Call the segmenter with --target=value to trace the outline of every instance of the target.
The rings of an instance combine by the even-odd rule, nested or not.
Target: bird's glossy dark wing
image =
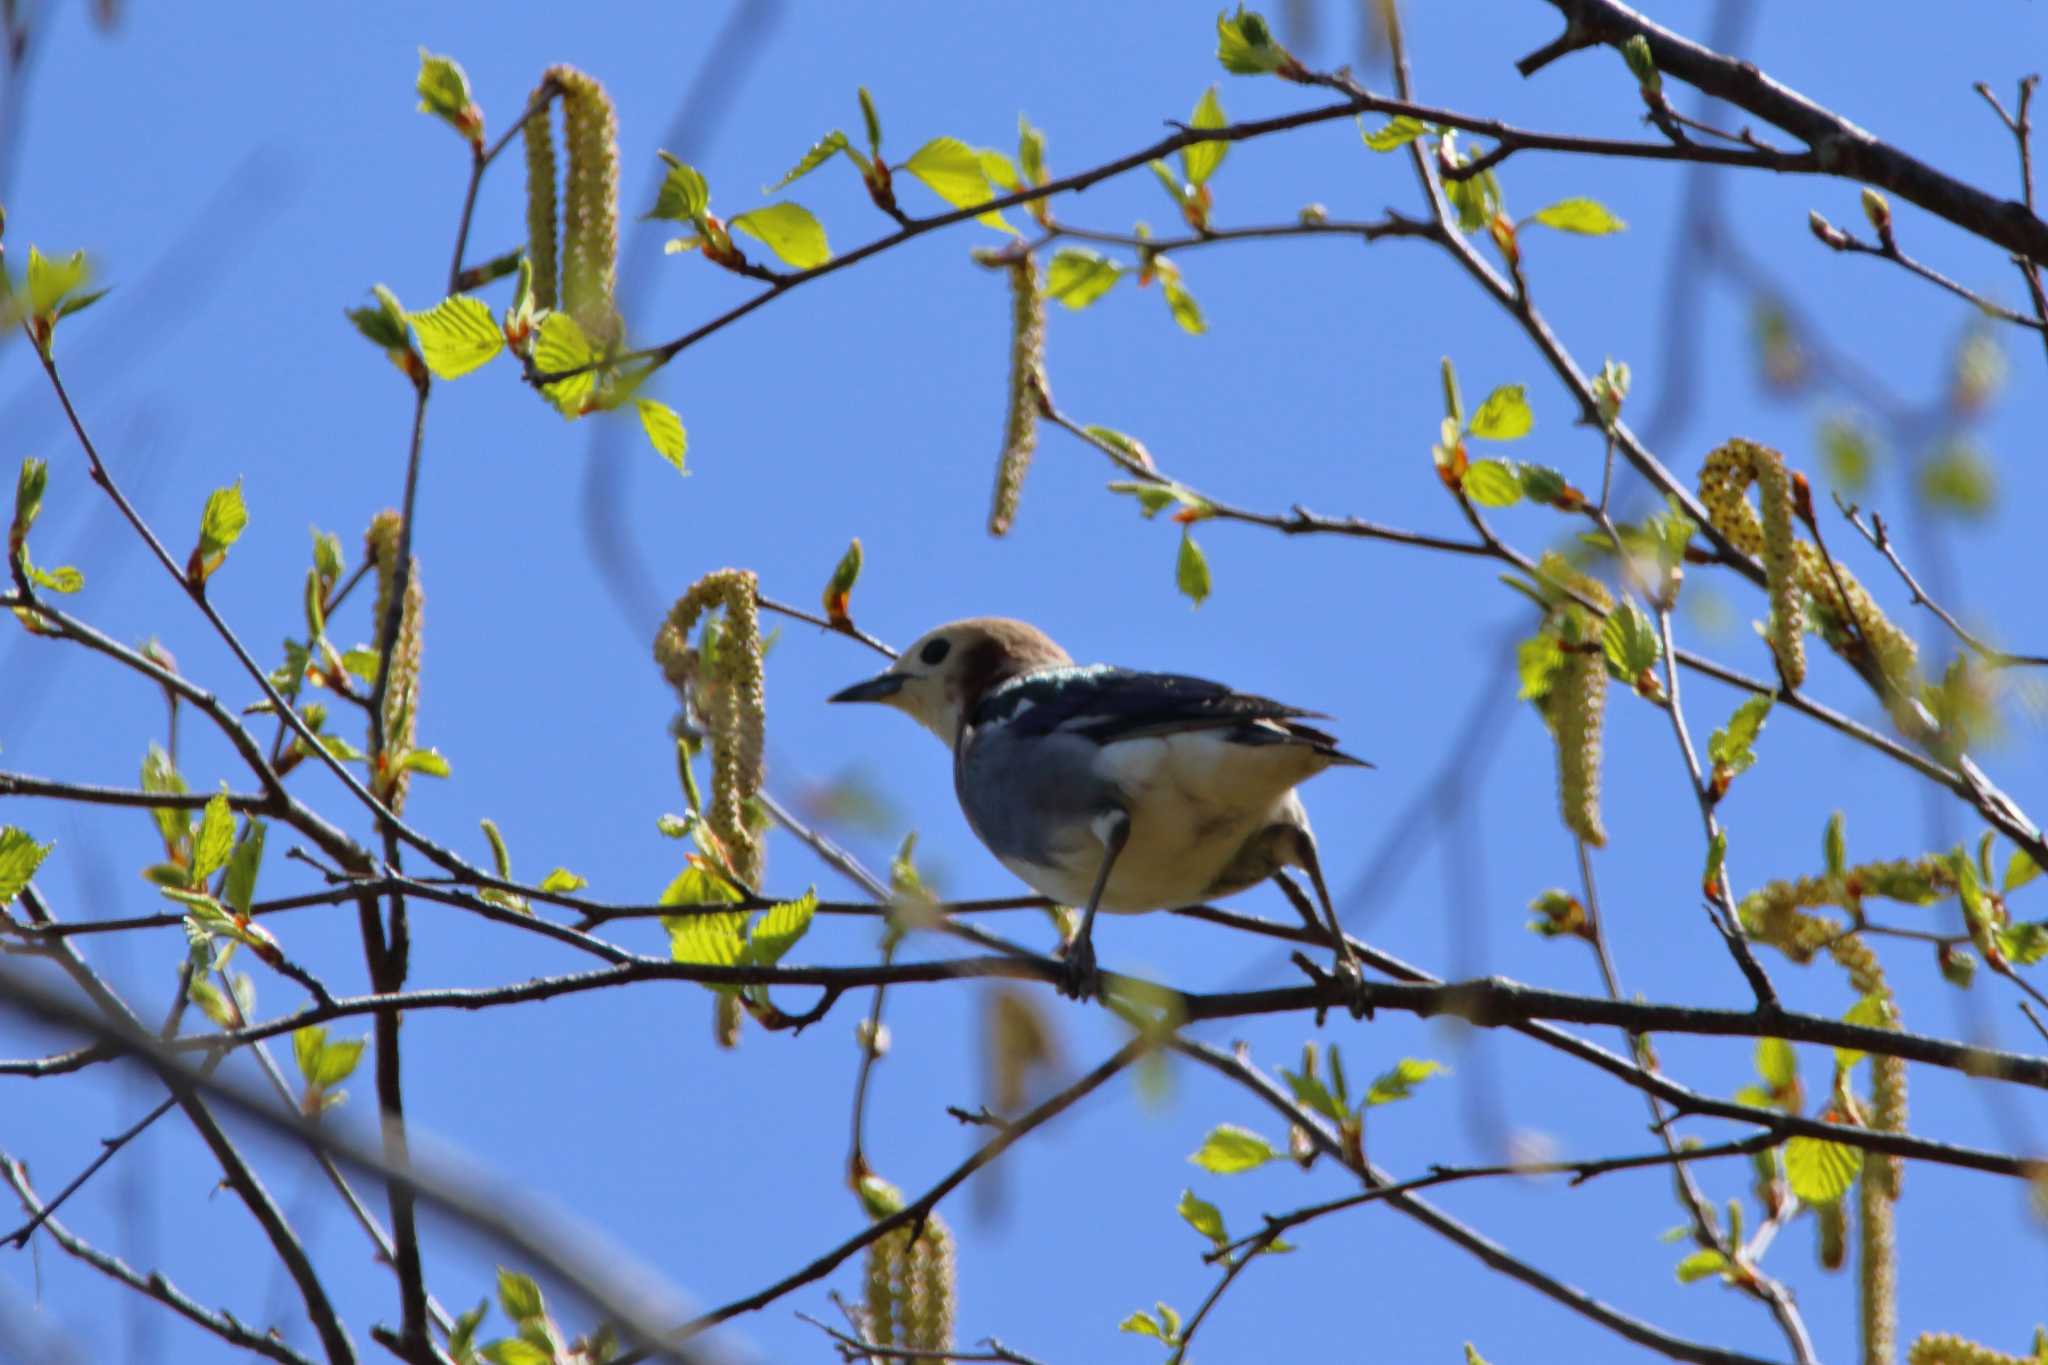
[[[1232,739],[1247,743],[1306,743],[1339,758],[1334,737],[1295,721],[1320,714],[1235,690],[1220,683],[1185,675],[1099,667],[1045,670],[1010,681],[987,695],[971,715],[973,725],[1001,724],[1021,736],[1066,732],[1106,744],[1121,740],[1192,730],[1230,730]]]

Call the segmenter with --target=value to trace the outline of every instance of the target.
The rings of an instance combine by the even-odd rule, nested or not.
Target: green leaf
[[[487,304],[469,295],[453,295],[427,311],[407,314],[407,319],[418,337],[421,354],[429,368],[438,379],[451,380],[466,375],[493,359],[505,346],[504,335]]]
[[[1539,702],[1548,696],[1557,670],[1563,666],[1564,656],[1560,642],[1554,634],[1544,631],[1521,642],[1517,648],[1518,700]]]
[[[1636,77],[1645,95],[1661,92],[1661,79],[1646,38],[1638,33],[1621,46],[1621,52],[1629,69]]]
[[[1229,1240],[1222,1216],[1216,1206],[1195,1196],[1191,1189],[1184,1189],[1176,1210],[1191,1227],[1218,1247],[1225,1245]]]
[[[1873,992],[1863,996],[1843,1016],[1843,1023],[1869,1028],[1888,1029],[1892,1024],[1892,1014],[1890,1005],[1882,994]],[[1861,1062],[1867,1054],[1861,1050],[1836,1046],[1834,1054],[1838,1071],[1848,1071]]]
[[[1200,1148],[1188,1158],[1190,1162],[1217,1174],[1233,1174],[1252,1169],[1279,1158],[1281,1154],[1260,1135],[1237,1125],[1223,1124],[1213,1129],[1204,1140]]]
[[[2030,853],[2023,849],[2015,849],[2008,860],[2002,880],[2002,891],[2009,893],[2029,883],[2039,876],[2041,870]]]
[[[1582,235],[1607,235],[1625,230],[1627,225],[1598,201],[1588,198],[1569,198],[1548,206],[1535,214],[1532,221],[1556,230]]]
[[[1773,703],[1771,696],[1759,694],[1750,697],[1739,705],[1726,727],[1714,731],[1709,740],[1708,753],[1710,760],[1717,765],[1724,765],[1733,773],[1740,774],[1755,762],[1753,747]]]
[[[752,927],[748,935],[744,960],[755,965],[774,966],[802,938],[811,926],[817,908],[817,896],[813,888],[796,900],[780,903],[764,913]]]
[[[1122,278],[1123,268],[1095,251],[1083,249],[1064,249],[1057,252],[1047,270],[1046,293],[1072,310],[1083,309],[1109,291]]]
[[[1774,1093],[1789,1094],[1798,1082],[1797,1057],[1790,1043],[1782,1039],[1767,1037],[1757,1040],[1754,1051],[1756,1071]]]
[[[344,652],[341,657],[343,670],[367,683],[374,683],[381,661],[378,652],[365,647],[357,647]]]
[[[796,203],[783,201],[742,213],[731,220],[729,228],[747,234],[764,243],[784,262],[800,270],[813,269],[829,261],[832,255],[823,226],[809,210]]]
[[[1218,45],[1216,55],[1223,68],[1232,74],[1257,75],[1270,73],[1292,63],[1292,57],[1272,37],[1270,29],[1262,15],[1248,11],[1240,4],[1234,16],[1227,12],[1219,14],[1217,21]]]
[[[1958,437],[1920,465],[1919,491],[1927,502],[1937,508],[1972,518],[1986,516],[1997,503],[1997,472],[1977,448]]]
[[[1119,1332],[1149,1336],[1164,1341],[1166,1336],[1162,1328],[1147,1312],[1135,1311],[1119,1324]]]
[[[357,1039],[323,1043],[313,1071],[307,1074],[308,1083],[321,1090],[330,1089],[348,1078],[357,1068],[368,1038]]]
[[[497,1274],[497,1284],[500,1306],[509,1318],[521,1325],[545,1315],[544,1299],[538,1286],[531,1277],[499,1267]]]
[[[1393,1068],[1375,1078],[1364,1099],[1365,1108],[1409,1098],[1418,1084],[1432,1076],[1449,1071],[1444,1065],[1433,1060],[1404,1058]]]
[[[977,152],[984,175],[991,185],[1009,193],[1025,188],[1015,165],[1006,154],[994,148],[979,148]]]
[[[1229,145],[1222,141],[1192,143],[1180,150],[1187,183],[1198,186],[1206,182],[1224,160]],[[1210,85],[1198,102],[1189,122],[1190,127],[1196,129],[1218,129],[1226,126],[1228,121],[1219,101],[1216,86]]]
[[[822,595],[822,601],[828,616],[836,621],[847,620],[851,592],[856,585],[863,566],[864,556],[862,544],[858,537],[854,537],[833,570]]]
[[[1832,1203],[1847,1191],[1862,1168],[1865,1155],[1860,1148],[1805,1136],[1793,1136],[1784,1146],[1784,1162],[1787,1181],[1794,1195],[1807,1204],[1818,1205]]]
[[[646,219],[662,219],[685,222],[697,222],[708,212],[709,196],[708,184],[700,172],[664,151],[659,154],[669,168],[658,191],[655,205],[642,217]],[[812,167],[803,166],[785,179],[784,183]],[[835,134],[839,140],[839,148],[843,149],[845,142],[843,134]]]
[[[1517,439],[1527,434],[1533,426],[1533,416],[1526,402],[1524,385],[1502,385],[1491,392],[1472,420],[1470,434],[1477,438],[1495,441],[1505,441]]]
[[[671,408],[657,400],[642,398],[634,401],[644,430],[652,447],[680,473],[687,474],[685,459],[687,448],[687,433],[678,414]]]
[[[543,318],[536,332],[532,348],[533,363],[541,372],[554,373],[578,369],[599,360],[599,355],[578,323],[567,312],[551,311]],[[596,383],[596,371],[589,371],[545,385],[542,392],[564,417],[572,419],[581,415]]]
[[[235,845],[228,862],[222,898],[239,914],[248,915],[263,854],[266,826],[262,821],[250,819],[246,824],[241,838]]]
[[[89,274],[89,267],[84,251],[76,251],[65,257],[57,258],[43,256],[36,246],[30,245],[26,277],[30,316],[36,318],[52,317],[69,294],[84,284]]]
[[[666,917],[662,920],[669,933],[672,960],[696,965],[733,966],[741,963],[746,946],[741,934],[747,915],[738,911]]]
[[[480,820],[481,828],[491,846],[497,875],[500,880],[511,880],[511,867],[508,847],[499,828],[493,820],[486,818]]]
[[[241,491],[241,479],[234,484],[214,490],[209,496],[202,512],[199,549],[201,558],[212,563],[234,545],[247,526],[248,515]]]
[[[764,187],[763,193],[772,193],[808,174],[837,154],[850,151],[849,141],[845,132],[836,130],[817,140],[793,168],[775,183]],[[662,202],[658,201],[656,210],[650,217],[687,217],[694,216],[660,212]],[[678,206],[683,202],[680,189],[676,201]]]
[[[28,456],[23,461],[18,477],[11,531],[13,538],[24,537],[39,514],[47,483],[47,461]]]
[[[1461,487],[1468,497],[1483,506],[1498,508],[1512,506],[1522,498],[1522,483],[1517,471],[1511,462],[1495,459],[1485,459],[1468,464],[1461,480]]]
[[[1465,1365],[1490,1365],[1470,1341],[1463,1344],[1465,1360]]]
[[[430,777],[447,778],[451,775],[451,768],[447,759],[435,748],[409,750],[405,753],[398,766],[398,771],[417,773]]]
[[[1163,296],[1176,323],[1187,333],[1199,335],[1206,331],[1206,323],[1197,302],[1184,285],[1178,271],[1162,271],[1159,276]]]
[[[1375,152],[1384,153],[1396,150],[1422,136],[1428,130],[1422,121],[1406,115],[1398,115],[1377,130],[1365,130],[1361,117],[1359,124],[1361,136],[1366,145]]]
[[[382,350],[404,352],[410,349],[405,312],[394,294],[386,287],[380,284],[372,287],[375,306],[344,310],[345,315],[363,336]]]
[[[489,1308],[489,1300],[480,1300],[476,1307],[456,1316],[448,1341],[448,1352],[458,1365],[471,1365],[471,1359],[475,1351],[474,1340],[476,1332]]]
[[[421,98],[419,111],[441,118],[466,137],[475,137],[481,130],[478,116],[472,110],[473,98],[469,81],[463,67],[451,58],[434,55],[421,46],[416,89]]]
[[[62,566],[52,570],[40,569],[30,562],[25,544],[21,551],[22,569],[30,581],[50,591],[62,594],[72,594],[82,589],[84,582],[82,572],[73,566]]]
[[[693,857],[691,864],[670,883],[659,898],[662,905],[695,905],[728,904],[742,899],[741,894],[699,860]]]
[[[11,826],[0,827],[0,908],[8,905],[23,891],[55,844],[37,844],[24,830]]]
[[[154,794],[184,794],[189,788],[174,768],[168,755],[160,746],[153,742],[148,747],[141,767],[140,780],[142,790]],[[180,810],[164,807],[151,809],[151,813],[156,822],[167,854],[176,854],[190,836],[189,822]]]
[[[864,85],[856,88],[863,117],[865,135],[871,154],[879,158],[882,133],[878,113],[869,91]]]
[[[550,893],[561,894],[571,893],[589,886],[588,879],[572,872],[564,867],[557,867],[546,876],[539,885],[539,890]]]
[[[1339,1125],[1349,1117],[1346,1107],[1336,1098],[1309,1066],[1305,1065],[1301,1072],[1292,1072],[1282,1069],[1281,1074],[1288,1084],[1297,1103]]]
[[[1711,837],[1708,854],[1703,873],[1703,886],[1709,888],[1718,887],[1724,871],[1728,843],[1725,830],[1716,829]]]
[[[2048,921],[2015,922],[1998,929],[1996,937],[2000,950],[2013,966],[2028,966],[2048,956]]]
[[[1703,1249],[1694,1252],[1679,1262],[1676,1268],[1677,1280],[1683,1284],[1691,1284],[1707,1277],[1721,1274],[1728,1269],[1728,1260],[1724,1253],[1711,1249]]]
[[[1048,177],[1044,160],[1046,141],[1043,132],[1030,124],[1024,115],[1019,113],[1019,139],[1017,163],[1023,178],[1033,185],[1043,184]]]
[[[1824,827],[1823,848],[1825,873],[1829,878],[1838,878],[1842,876],[1846,867],[1846,846],[1843,814],[1839,810],[1832,813]]]
[[[1198,608],[1211,593],[1211,578],[1205,555],[1188,530],[1184,526],[1177,558],[1175,577],[1177,589]]]
[[[1178,206],[1186,205],[1190,196],[1190,190],[1168,164],[1155,158],[1147,164],[1172,201]]]
[[[207,1018],[220,1028],[227,1029],[235,1027],[237,1021],[234,1007],[223,992],[204,976],[194,973],[190,978],[187,990],[187,998],[204,1013]]]
[[[191,875],[194,886],[201,883],[226,864],[232,849],[234,834],[234,818],[225,793],[217,793],[207,803],[195,838]]]
[[[973,148],[955,138],[941,137],[930,140],[901,167],[917,178],[942,199],[955,207],[968,208],[988,201],[993,195],[979,156]],[[996,213],[986,213],[977,218],[986,225],[1014,233],[1014,229]]]
[[[1606,655],[1624,679],[1631,681],[1644,671],[1653,668],[1662,657],[1661,639],[1648,617],[1632,600],[1627,600],[1610,612],[1602,629],[1602,644]]]
[[[295,1061],[302,1076],[310,1086],[325,1046],[326,1028],[320,1025],[306,1025],[294,1031],[291,1036]]]
[[[556,1365],[557,1355],[552,1349],[518,1337],[508,1337],[487,1344],[480,1349],[479,1356],[491,1365]]]

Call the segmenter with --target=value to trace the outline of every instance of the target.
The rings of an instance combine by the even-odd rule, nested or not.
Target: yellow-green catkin
[[[557,168],[550,110],[542,109],[528,118],[522,129],[526,169],[526,217],[528,236],[527,255],[531,270],[532,303],[537,309],[552,309],[557,305],[558,231]],[[530,98],[529,104],[554,94],[557,69],[549,72]]]
[[[1579,838],[1594,847],[1605,846],[1606,834],[1600,812],[1600,771],[1607,678],[1604,652],[1597,646],[1597,632],[1586,644],[1566,650],[1548,702],[1554,722],[1558,749],[1560,802],[1565,825]]]
[[[1797,687],[1804,679],[1802,598],[1810,599],[1829,646],[1855,666],[1878,691],[1902,729],[1924,729],[1912,714],[1911,697],[1917,686],[1917,647],[1910,636],[1893,624],[1848,568],[1837,561],[1832,566],[1813,543],[1798,538],[1791,525],[1790,475],[1778,451],[1737,438],[1711,452],[1702,468],[1698,491],[1714,527],[1737,549],[1763,559],[1772,602],[1771,644],[1788,682]],[[1746,497],[1750,481],[1760,484],[1764,515],[1761,523]],[[1855,637],[1866,639],[1875,658],[1859,658]]]
[[[1863,1175],[1858,1179],[1858,1297],[1864,1365],[1896,1365],[1897,1308],[1896,1253],[1892,1197],[1884,1190],[1885,1180],[1871,1170],[1871,1161],[1867,1158]]]
[[[386,776],[386,770],[415,746],[422,649],[423,582],[416,556],[411,562],[389,662],[382,715],[384,742],[383,751],[372,755],[373,770],[380,776],[379,792],[395,815],[402,812],[411,774],[401,769]],[[397,566],[403,521],[399,513],[388,508],[374,517],[365,535],[365,554],[376,567],[377,589],[373,620],[377,649],[384,649],[383,633],[398,575]]]
[[[1045,330],[1045,297],[1035,258],[1027,253],[1009,265],[1013,309],[1008,398],[1003,445],[998,467],[988,529],[993,536],[1002,536],[1010,529],[1020,500],[1022,485],[1035,451],[1043,383],[1043,357]]]
[[[1954,1334],[1923,1333],[1913,1343],[1907,1355],[1907,1365],[2031,1365],[2043,1358],[2040,1350],[2026,1357],[2000,1352]]]
[[[1840,1271],[1846,1262],[1846,1224],[1845,1201],[1838,1199],[1814,1208],[1818,1243],[1817,1256],[1822,1268],[1829,1271]]]
[[[746,570],[724,569],[704,576],[675,602],[654,641],[654,658],[685,704],[698,713],[711,737],[713,789],[707,824],[724,849],[732,873],[751,890],[759,887],[764,846],[747,818],[747,805],[760,789],[763,773],[765,702],[755,576]],[[688,637],[705,610],[722,606],[726,614],[711,667],[706,667]]]
[[[864,1326],[872,1344],[929,1352],[945,1352],[953,1349],[957,1273],[953,1238],[942,1217],[932,1212],[920,1228],[916,1223],[895,1229],[869,1244],[864,1275]]]
[[[561,306],[574,318],[593,343],[603,350],[618,342],[622,328],[615,304],[618,239],[619,164],[617,118],[611,99],[601,83],[575,68],[557,67],[551,73],[563,93],[564,137],[568,160],[562,219]]]
[[[1793,526],[1794,507],[1789,473],[1778,451],[1738,438],[1709,453],[1699,478],[1699,496],[1713,524],[1737,549],[1763,559],[1771,605],[1769,641],[1786,684],[1798,688],[1805,680],[1803,589]],[[1747,487],[1753,480],[1759,487],[1762,516],[1760,521],[1747,500]]]

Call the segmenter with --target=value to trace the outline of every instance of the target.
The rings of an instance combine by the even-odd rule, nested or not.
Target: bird
[[[971,829],[1009,871],[1057,903],[1084,908],[1080,925],[1066,951],[1061,990],[1080,999],[1100,990],[1092,934],[1096,912],[1133,913],[1193,905],[1250,888],[1291,866],[1303,869],[1314,888],[1341,976],[1358,983],[1358,965],[1334,913],[1298,784],[1332,766],[1373,766],[1338,749],[1335,737],[1302,721],[1328,717],[1200,678],[1104,665],[1079,665],[1043,631],[1021,620],[983,616],[946,623],[921,636],[883,672],[831,695],[830,703],[881,703],[910,715],[952,750],[956,794]]]

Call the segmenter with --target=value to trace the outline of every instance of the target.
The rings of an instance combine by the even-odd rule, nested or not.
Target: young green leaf
[[[522,1325],[545,1316],[545,1305],[541,1290],[532,1278],[500,1267],[497,1273],[497,1286],[500,1306],[509,1318]]]
[[[693,167],[685,164],[663,150],[659,154],[669,168],[657,193],[656,203],[642,218],[694,222],[701,219],[708,211],[709,195],[708,185],[703,175]],[[784,179],[784,183],[812,167],[804,166]],[[844,147],[844,134],[834,134],[839,138],[840,148]],[[825,156],[816,158],[820,163]]]
[[[1401,148],[1424,134],[1428,129],[1421,121],[1406,115],[1398,115],[1378,129],[1368,130],[1364,128],[1362,118],[1358,121],[1362,139],[1369,148],[1378,153],[1387,153]]]
[[[448,760],[437,750],[429,748],[408,750],[397,764],[399,772],[415,773],[438,778],[448,778],[452,771]]]
[[[462,66],[451,58],[434,55],[421,46],[416,89],[421,98],[418,111],[441,118],[466,138],[475,141],[482,137],[482,116],[474,101],[468,77]]]
[[[386,287],[380,284],[373,287],[374,306],[345,310],[345,315],[361,335],[388,353],[409,353],[410,347],[405,312],[394,294]]]
[[[1123,268],[1099,253],[1084,249],[1064,249],[1057,252],[1047,270],[1046,294],[1073,310],[1083,309],[1109,291],[1122,278]]]
[[[1024,115],[1019,113],[1019,141],[1017,163],[1023,178],[1033,185],[1043,184],[1048,177],[1044,159],[1046,142],[1043,132],[1030,124]]]
[[[784,262],[800,270],[812,269],[829,261],[832,255],[823,226],[809,210],[795,203],[784,201],[740,214],[731,220],[729,228],[747,234],[764,243]]]
[[[422,356],[435,376],[448,381],[468,374],[494,358],[505,347],[504,336],[488,305],[469,295],[453,295],[427,311],[407,314],[407,318],[418,338]]]
[[[743,960],[759,966],[774,966],[805,935],[812,923],[817,908],[817,897],[814,888],[798,899],[778,904],[763,914],[752,927],[748,936]]]
[[[205,881],[226,864],[232,849],[234,834],[234,820],[225,793],[217,793],[207,802],[195,840],[191,875],[194,886]]]
[[[563,894],[575,892],[588,886],[588,880],[564,867],[557,867],[540,882],[539,890],[550,893]]]
[[[954,137],[933,138],[910,157],[902,168],[921,181],[944,201],[958,208],[968,208],[988,201],[993,195],[979,156],[973,149]],[[981,214],[976,221],[1014,234],[1015,230],[995,212]]]
[[[209,496],[202,512],[198,557],[214,568],[240,537],[247,525],[248,515],[241,491],[241,479],[234,484],[214,490]],[[211,566],[204,572],[212,573]]]
[[[1607,235],[1625,230],[1627,225],[1598,201],[1588,198],[1569,198],[1550,205],[1535,214],[1532,221],[1557,230],[1580,235]]]
[[[539,371],[551,374],[581,369],[599,360],[598,353],[579,324],[567,312],[553,311],[544,317],[537,331],[532,348],[532,361]],[[597,381],[593,370],[545,384],[542,393],[566,419],[573,419],[583,414]]]
[[[1740,774],[1756,761],[1753,747],[1773,703],[1771,696],[1758,694],[1749,698],[1739,705],[1726,727],[1713,731],[1708,744],[1708,756],[1716,766],[1724,766],[1733,774]]]
[[[10,826],[0,827],[0,908],[8,905],[23,891],[55,844],[38,844],[24,830]]]
[[[835,155],[844,152],[852,159],[860,161],[860,155],[851,148],[848,137],[843,131],[835,130],[820,138],[804,155],[795,166],[774,184],[763,187],[763,193],[772,193],[807,175]],[[674,216],[657,213],[650,216]]]
[[[1498,508],[1512,506],[1522,499],[1522,482],[1518,472],[1511,462],[1495,459],[1487,459],[1470,463],[1461,477],[1461,489],[1473,501],[1483,506]]]
[[[1135,1311],[1119,1324],[1119,1332],[1148,1336],[1164,1341],[1168,1340],[1163,1328],[1149,1314],[1141,1310]]]
[[[870,93],[864,85],[856,89],[863,117],[864,129],[870,153],[879,158],[882,131],[877,110]]]
[[[1011,158],[999,150],[991,148],[981,148],[976,150],[984,175],[991,185],[1007,193],[1016,191],[1025,187]]]
[[[1223,1124],[1216,1127],[1208,1134],[1200,1148],[1188,1158],[1190,1162],[1217,1174],[1233,1174],[1252,1169],[1278,1158],[1282,1155],[1260,1135],[1235,1125]]]
[[[1220,1248],[1229,1241],[1222,1216],[1216,1206],[1195,1196],[1191,1190],[1184,1189],[1176,1210],[1196,1231]]]
[[[1182,594],[1190,598],[1194,606],[1199,607],[1211,593],[1211,578],[1205,555],[1188,530],[1184,526],[1178,553],[1175,574],[1177,587]]]
[[[2015,849],[2008,859],[2002,880],[2002,891],[2009,893],[2029,883],[2039,876],[2041,870],[2032,857],[2025,849]]]
[[[1199,186],[1205,183],[1225,159],[1228,143],[1219,140],[1194,143],[1182,148],[1181,156],[1186,179],[1189,184]],[[1188,126],[1195,129],[1217,129],[1227,126],[1228,120],[1220,104],[1216,86],[1211,85],[1197,103]]]
[[[1161,268],[1159,275],[1162,293],[1177,324],[1187,333],[1199,335],[1206,331],[1206,323],[1197,302],[1185,286],[1178,270]],[[1154,264],[1163,267],[1167,264],[1164,257],[1158,257]]]
[[[1503,385],[1492,391],[1472,420],[1470,434],[1477,438],[1495,441],[1516,440],[1527,434],[1533,426],[1533,416],[1526,402],[1524,385]]]
[[[1787,1141],[1783,1150],[1786,1179],[1794,1195],[1809,1205],[1823,1205],[1839,1199],[1850,1187],[1863,1165],[1863,1149],[1812,1137],[1794,1136]]]
[[[687,475],[685,460],[687,448],[687,434],[679,416],[673,409],[657,400],[642,398],[634,401],[644,431],[652,447],[680,473]]]
[[[1661,640],[1649,617],[1630,599],[1622,603],[1609,613],[1602,631],[1602,643],[1606,656],[1623,678],[1631,681],[1643,672],[1654,667],[1662,657]]]
[[[2012,922],[2000,928],[1995,936],[2000,950],[2012,966],[2029,966],[2048,956],[2048,921]]]
[[[195,972],[190,976],[186,997],[210,1020],[221,1029],[233,1028],[237,1022],[235,1011],[227,996],[206,977]]]
[[[39,514],[47,483],[47,462],[33,457],[25,457],[18,477],[10,535],[10,539],[18,543],[28,532]]]
[[[1273,39],[1269,26],[1261,14],[1247,11],[1240,3],[1234,16],[1227,11],[1217,17],[1218,45],[1216,55],[1223,68],[1232,74],[1260,75],[1295,67],[1292,56]]]
[[[36,246],[30,245],[26,277],[29,317],[37,319],[53,318],[68,296],[84,284],[90,272],[85,252],[79,250],[62,258],[45,257]]]
[[[266,827],[264,821],[249,819],[229,858],[222,898],[239,914],[248,915],[263,854]]]
[[[1374,1078],[1364,1100],[1364,1106],[1369,1107],[1405,1099],[1411,1096],[1416,1086],[1430,1077],[1448,1071],[1444,1065],[1433,1060],[1404,1058],[1395,1067]]]
[[[836,623],[849,622],[850,594],[857,582],[863,565],[863,549],[859,537],[854,537],[836,565],[822,594],[822,603],[828,618]]]
[[[1689,1254],[1676,1266],[1676,1276],[1681,1284],[1691,1284],[1707,1277],[1724,1273],[1728,1268],[1728,1260],[1723,1252],[1712,1249],[1702,1249]]]
[[[718,966],[732,966],[741,963],[745,949],[742,931],[746,917],[744,912],[733,911],[665,917],[663,922],[669,933],[672,959],[681,963]]]

